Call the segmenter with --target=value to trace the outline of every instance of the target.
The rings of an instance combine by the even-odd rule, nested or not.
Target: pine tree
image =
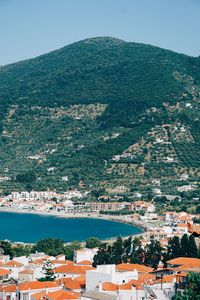
[[[50,261],[48,260],[47,260],[44,265],[43,268],[43,272],[45,276],[44,279],[47,281],[53,281],[55,279],[55,275],[54,274],[52,265]]]

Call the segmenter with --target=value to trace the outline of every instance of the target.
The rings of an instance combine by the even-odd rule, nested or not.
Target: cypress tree
[[[122,260],[124,252],[123,241],[121,237],[118,237],[116,242],[114,242],[112,249],[113,247],[113,262],[114,264],[118,264],[122,263]]]
[[[189,242],[188,235],[186,234],[184,234],[181,239],[181,244],[180,255],[184,257],[188,257],[189,255],[188,251],[189,247]]]
[[[136,239],[135,237],[132,243],[132,250],[130,256],[130,261],[131,263],[135,263],[142,264],[144,259],[145,253],[144,249],[142,247],[140,238],[136,237]]]
[[[160,242],[157,240],[151,240],[150,244],[148,246],[147,244],[146,251],[145,264],[149,265],[150,267],[157,268],[158,265],[161,259],[163,247],[162,249]]]
[[[181,248],[180,241],[178,236],[175,236],[169,240],[167,248],[167,258],[168,260],[182,256],[181,255]]]
[[[193,235],[190,235],[189,238],[188,252],[188,256],[190,257],[194,257],[194,258],[198,257],[198,249],[196,244],[195,239]]]

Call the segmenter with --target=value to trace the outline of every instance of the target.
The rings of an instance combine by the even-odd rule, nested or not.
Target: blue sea
[[[34,214],[25,214],[6,212],[0,212],[0,240],[7,239],[14,242],[22,242],[33,243],[39,240],[46,238],[61,238],[66,242],[75,241],[73,240],[83,241],[90,237],[96,237],[100,239],[105,239],[113,237],[122,236],[128,236],[138,234],[142,232],[140,228],[127,224],[112,221],[97,219],[83,218],[79,218],[69,219],[51,216],[47,216]]]

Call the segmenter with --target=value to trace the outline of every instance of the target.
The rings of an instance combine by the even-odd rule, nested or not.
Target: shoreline
[[[43,216],[50,216],[58,218],[75,219],[84,218],[93,219],[104,220],[122,223],[127,224],[140,229],[142,233],[138,233],[131,235],[135,237],[140,236],[145,236],[148,234],[149,228],[147,225],[140,221],[136,221],[132,219],[128,216],[118,216],[104,215],[97,213],[89,212],[91,213],[78,213],[50,212],[40,211],[30,210],[26,210],[11,208],[0,207],[0,213],[3,212],[7,213],[28,214],[33,214]],[[114,237],[109,237],[105,239],[100,239],[102,242],[111,243],[115,241],[117,237],[118,236]],[[121,236],[124,240],[130,236]],[[33,244],[35,243],[21,242],[24,244]],[[85,241],[80,242],[85,244]]]

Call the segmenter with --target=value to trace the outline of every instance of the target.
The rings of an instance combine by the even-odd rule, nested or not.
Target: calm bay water
[[[104,239],[112,237],[123,236],[127,236],[141,233],[143,231],[141,229],[130,225],[117,222],[110,221],[97,219],[81,218],[68,219],[64,218],[60,218],[52,216],[47,216],[32,214],[25,214],[5,212],[0,212],[0,240],[7,239],[12,241],[31,242],[35,242],[41,239],[52,237],[62,238],[65,242],[76,240],[82,241],[92,236]]]

